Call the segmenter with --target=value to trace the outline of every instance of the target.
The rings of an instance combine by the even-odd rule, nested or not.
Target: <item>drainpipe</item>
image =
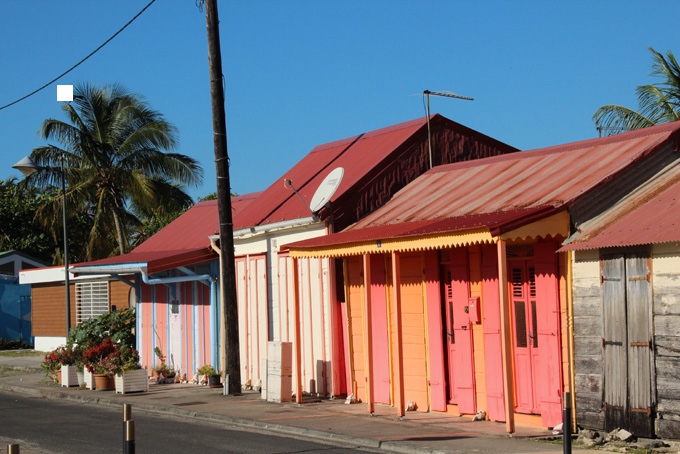
[[[223,347],[226,345],[226,334],[224,330],[220,330],[219,343],[220,349],[219,364],[224,365],[226,371],[226,348]],[[222,289],[220,284],[220,295],[219,326],[225,326],[224,315],[224,311],[220,309],[224,308],[224,298]],[[211,243],[211,247],[221,258],[221,248],[217,244],[217,240],[218,242],[220,236],[217,235],[209,237]],[[221,259],[220,262],[220,271],[219,275],[221,276]]]
[[[217,287],[216,283],[217,279],[211,279],[210,284],[210,309],[211,343],[211,363],[219,373],[220,369],[220,364],[218,361],[218,340],[217,309],[217,300],[216,295]],[[216,273],[214,261],[211,264],[211,272]]]

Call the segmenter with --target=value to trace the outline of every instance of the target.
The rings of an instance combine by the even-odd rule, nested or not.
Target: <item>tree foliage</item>
[[[75,86],[73,103],[63,103],[62,109],[67,115],[69,122],[53,119],[44,120],[38,134],[46,141],[60,143],[60,147],[52,144],[34,149],[31,158],[38,164],[49,168],[27,178],[30,185],[42,188],[58,185],[61,178],[60,167],[62,163],[67,180],[67,208],[72,216],[79,214],[87,217],[91,222],[84,246],[84,261],[126,252],[142,224],[142,219],[157,213],[164,216],[184,210],[194,202],[184,190],[187,185],[198,185],[202,178],[202,169],[193,158],[180,154],[169,152],[177,146],[176,130],[160,113],[150,108],[141,96],[130,92],[120,85],[98,87],[88,84]],[[61,207],[61,197],[52,197],[49,203],[44,203],[38,212],[45,226],[53,224]]]
[[[650,47],[654,61],[652,75],[661,79],[659,83],[638,86],[636,90],[639,106],[638,111],[618,105],[607,105],[600,107],[594,115],[593,119],[598,127],[612,129],[604,131],[606,135],[614,134],[618,132],[639,129],[660,124],[680,120],[680,66],[671,51],[667,51],[666,57]]]

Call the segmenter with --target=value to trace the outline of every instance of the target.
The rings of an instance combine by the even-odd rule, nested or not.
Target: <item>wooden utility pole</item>
[[[220,250],[221,287],[223,304],[226,358],[226,373],[229,378],[228,388],[230,394],[241,393],[238,317],[236,290],[235,267],[231,199],[224,102],[223,81],[217,4],[217,0],[205,0],[210,82],[214,140],[214,148],[217,183],[217,194],[220,231]]]

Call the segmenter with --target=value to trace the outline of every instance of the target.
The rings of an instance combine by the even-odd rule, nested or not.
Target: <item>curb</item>
[[[189,418],[200,421],[209,422],[219,422],[228,423],[244,429],[255,429],[270,432],[289,437],[293,435],[301,438],[310,438],[320,441],[331,441],[335,443],[340,442],[366,448],[378,449],[390,452],[405,454],[447,454],[447,451],[424,449],[416,447],[403,445],[392,442],[358,437],[342,434],[333,433],[316,430],[263,422],[214,414],[202,414],[195,411],[143,403],[133,402],[134,408],[141,411],[174,417]],[[0,383],[0,390],[48,398],[56,400],[61,399],[84,403],[102,405],[109,407],[120,407],[123,402],[119,400],[114,401],[106,398],[73,395],[69,393],[25,387]]]

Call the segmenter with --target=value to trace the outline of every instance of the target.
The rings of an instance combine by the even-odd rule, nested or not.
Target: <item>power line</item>
[[[88,59],[112,40],[134,21],[157,0],[151,0],[144,8],[112,36],[92,52],[73,66],[41,87],[17,100],[1,107],[0,110],[4,109],[20,102],[39,92],[70,72]]]

